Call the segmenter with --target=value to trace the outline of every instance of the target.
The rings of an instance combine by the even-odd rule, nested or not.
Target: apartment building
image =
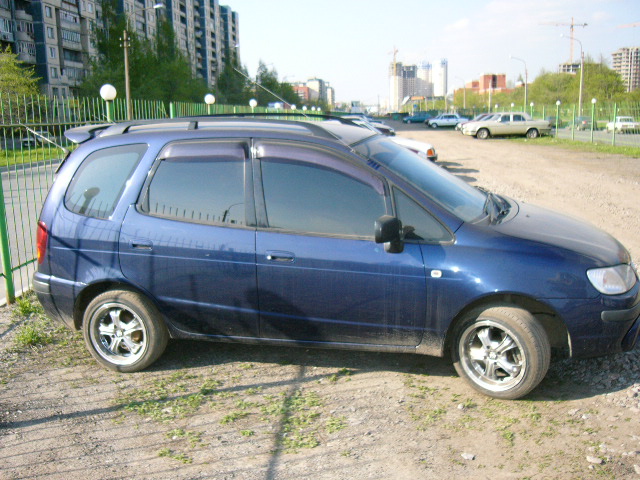
[[[447,60],[443,59],[439,64],[434,67],[429,62],[424,62],[418,65],[406,65],[400,62],[391,63],[389,70],[390,90],[390,99],[389,106],[392,111],[399,111],[404,99],[408,97],[414,97],[418,96],[430,99],[434,97],[443,97],[446,95],[447,83]]]
[[[88,71],[90,58],[96,54],[92,33],[102,25],[102,0],[0,0],[0,48],[10,46],[20,60],[35,67],[36,75],[41,78],[42,93],[64,98],[77,96],[77,88]],[[168,18],[174,29],[179,47],[191,62],[193,74],[203,78],[212,88],[227,59],[227,51],[239,58],[239,21],[237,13],[226,6],[220,6],[216,0],[117,0],[116,12],[127,17],[130,31],[150,39],[154,38],[161,14]],[[164,8],[152,8],[160,2]]]
[[[640,88],[640,47],[622,47],[612,54],[612,69],[618,73],[622,78],[625,84],[627,93]]]

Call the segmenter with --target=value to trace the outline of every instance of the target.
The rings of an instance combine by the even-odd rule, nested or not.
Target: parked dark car
[[[83,333],[88,350],[106,368],[130,373],[148,367],[161,356],[169,339],[199,339],[260,344],[414,353],[452,357],[457,372],[479,391],[496,398],[515,399],[533,390],[546,374],[553,353],[577,358],[625,351],[634,347],[640,327],[640,287],[628,252],[610,235],[570,217],[473,187],[380,134],[335,120],[323,122],[206,117],[79,127],[66,131],[67,138],[80,144],[62,165],[44,204],[37,227],[38,268],[32,283],[48,315]]]
[[[591,130],[592,128],[592,121],[590,117],[582,116],[578,117],[576,117],[575,122],[575,126],[576,130]]]
[[[407,124],[414,123],[424,123],[434,116],[426,112],[418,112],[414,114],[404,117],[402,121]]]

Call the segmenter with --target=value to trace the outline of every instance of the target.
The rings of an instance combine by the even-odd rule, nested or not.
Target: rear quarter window
[[[78,214],[90,217],[105,219],[112,215],[125,187],[127,181],[135,169],[148,147],[146,144],[137,144],[106,148],[93,152],[84,160],[74,176],[65,195],[65,205],[68,210]]]

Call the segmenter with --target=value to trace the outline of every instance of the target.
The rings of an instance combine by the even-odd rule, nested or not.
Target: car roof
[[[121,136],[136,136],[140,134],[151,135],[162,134],[174,140],[181,138],[193,138],[196,131],[201,136],[214,138],[225,136],[235,137],[272,136],[280,138],[313,138],[333,141],[349,146],[376,134],[352,121],[324,115],[316,116],[280,115],[279,118],[255,118],[252,113],[251,118],[244,115],[232,115],[189,117],[170,119],[140,120],[111,124],[88,125],[67,130],[64,135],[75,143],[83,143],[94,139]],[[282,119],[291,116],[296,119]]]

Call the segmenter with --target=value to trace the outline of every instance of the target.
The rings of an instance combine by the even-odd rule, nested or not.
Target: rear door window
[[[75,213],[93,218],[105,219],[111,216],[129,178],[148,147],[145,143],[107,148],[93,152],[85,159],[76,173],[65,195],[65,207]]]

